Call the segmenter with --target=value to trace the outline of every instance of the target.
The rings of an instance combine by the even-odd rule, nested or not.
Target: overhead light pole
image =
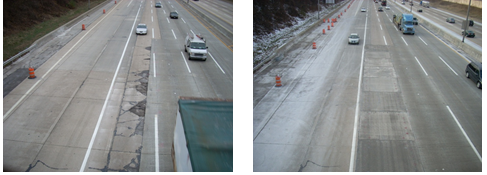
[[[463,43],[466,35],[466,34],[469,22],[468,20],[469,12],[471,4],[471,0],[469,1],[469,5],[468,7],[466,20],[464,30],[463,39],[462,37],[462,41]]]

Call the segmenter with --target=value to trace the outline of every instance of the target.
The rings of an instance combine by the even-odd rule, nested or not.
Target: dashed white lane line
[[[450,69],[450,70],[456,74],[458,77],[458,74],[448,65],[450,64],[448,64],[439,56],[438,56]]]
[[[419,38],[425,45],[429,45],[420,37]]]
[[[224,75],[225,73],[223,69],[222,69],[218,63],[211,54],[209,51],[208,53],[213,60],[223,73]]]
[[[132,2],[131,0],[127,6],[128,7],[131,3]]]
[[[158,115],[156,114],[154,119],[154,123],[155,131],[154,129],[155,139],[155,172],[159,172],[159,155],[158,138]]]
[[[383,38],[386,46],[387,45],[388,45],[386,41],[385,36],[383,36]]]
[[[381,24],[380,25],[381,30],[383,30]]]
[[[105,100],[102,110],[100,113],[97,123],[90,142],[81,167],[79,172],[83,172],[85,168],[88,159],[93,145],[95,139],[104,113],[114,85],[119,70],[129,42],[135,26],[137,20],[134,20],[134,22],[128,38],[123,51],[118,65],[112,80],[112,82],[106,97]],[[137,19],[141,7],[139,5],[139,8],[136,16],[135,19]]]
[[[401,37],[405,44],[408,46],[407,42],[405,41],[403,37]]]
[[[154,28],[152,28],[152,38],[154,38]]]
[[[426,75],[427,77],[428,75],[424,68],[421,64],[417,58],[416,56],[415,58],[416,60]]]
[[[172,28],[171,30],[175,39],[177,39],[177,38]]]
[[[481,162],[482,162],[482,158],[481,156],[471,141],[461,125],[449,107],[448,105],[447,107],[448,109],[458,126],[461,130],[467,140],[472,148],[476,154],[480,161]]]
[[[151,20],[153,23],[153,16],[151,16]]]
[[[191,71],[187,62],[182,51],[181,50],[181,54],[184,61],[186,65],[189,72],[190,74],[191,72]]]
[[[166,17],[168,23],[170,23],[169,19]]]
[[[153,53],[153,59],[152,57],[153,62],[154,72],[153,76],[156,77],[156,60],[155,53]]]
[[[163,10],[164,14],[166,14],[165,10]]]
[[[184,23],[186,23],[184,19],[182,18],[181,18]]]

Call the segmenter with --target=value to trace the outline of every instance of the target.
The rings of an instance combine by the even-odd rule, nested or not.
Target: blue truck
[[[393,15],[393,20],[394,24],[398,27],[399,30],[403,32],[403,34],[410,34],[414,35],[415,32],[413,20],[413,16],[412,14],[408,14],[405,13],[401,14],[397,14]]]

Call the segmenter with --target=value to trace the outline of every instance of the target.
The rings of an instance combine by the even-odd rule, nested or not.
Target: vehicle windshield
[[[206,49],[206,44],[204,43],[191,43],[190,46],[190,48],[195,49]]]
[[[405,25],[412,25],[412,22],[408,21],[404,22]]]
[[[350,38],[359,38],[358,35],[351,35]]]
[[[138,25],[137,28],[144,28],[145,30],[146,26],[144,25]]]

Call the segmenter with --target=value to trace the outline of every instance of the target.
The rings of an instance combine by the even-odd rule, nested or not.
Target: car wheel
[[[202,60],[205,61],[206,61],[206,57],[205,59]]]
[[[187,52],[186,46],[184,44],[185,50],[183,51]]]
[[[466,72],[466,78],[469,78],[469,74],[470,73]]]
[[[477,88],[479,89],[483,88],[481,86],[481,83],[479,82],[477,82]]]

